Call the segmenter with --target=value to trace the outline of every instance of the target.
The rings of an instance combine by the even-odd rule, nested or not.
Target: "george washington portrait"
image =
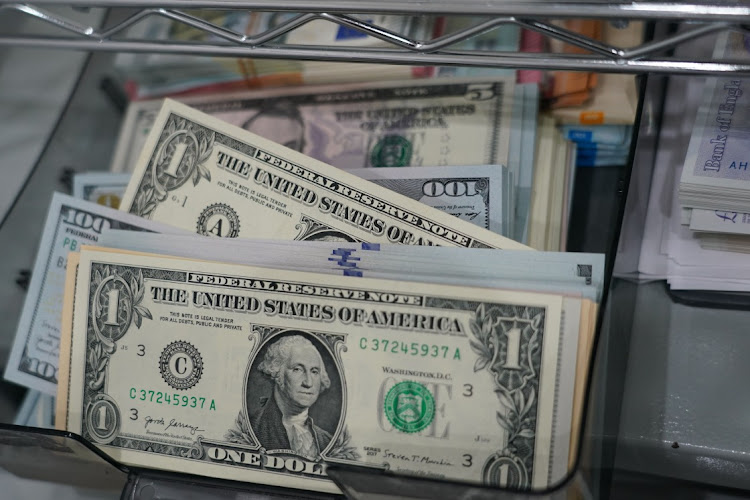
[[[308,335],[299,331],[276,338],[265,345],[256,357],[255,366],[251,369],[247,395],[251,426],[260,445],[268,451],[287,450],[308,460],[317,460],[330,443],[341,413],[341,394],[340,377],[330,354]]]

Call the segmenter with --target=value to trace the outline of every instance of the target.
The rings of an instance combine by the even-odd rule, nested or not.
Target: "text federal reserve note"
[[[166,100],[140,157],[121,204],[121,210],[203,234],[224,237],[264,238],[298,240],[359,241],[404,244],[527,249],[525,246],[364,180],[353,175],[233,126],[172,100]]]

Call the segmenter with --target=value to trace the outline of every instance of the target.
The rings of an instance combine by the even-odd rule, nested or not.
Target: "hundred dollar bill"
[[[440,79],[370,84],[353,84],[275,89],[242,94],[184,98],[180,101],[220,119],[329,164],[344,169],[395,166],[507,164],[514,87],[513,78],[478,77],[469,79]],[[123,125],[111,168],[115,172],[133,171],[162,101],[147,101],[131,105]]]
[[[560,480],[568,469],[573,396],[582,300],[553,295],[341,277],[88,249],[79,254],[73,316],[69,328],[67,384],[60,385],[57,425],[80,434],[120,462],[230,479],[324,491],[337,491],[326,475],[327,464],[346,464],[389,469],[395,472],[515,488],[541,488]]]
[[[51,202],[33,269],[31,280],[9,358],[4,373],[5,379],[50,395],[55,395],[58,376],[58,362],[60,342],[60,318],[67,257],[69,252],[77,252],[82,244],[96,244],[101,231],[107,228],[123,229],[136,231],[175,232],[181,231],[119,211],[55,192]]]
[[[98,172],[85,172],[76,174],[73,179],[73,196],[77,198],[82,199],[115,209],[119,208],[120,202],[130,178],[130,174],[126,173]]]
[[[511,183],[507,167],[498,165],[478,166],[408,167],[391,167],[372,169],[352,169],[350,173],[471,223],[505,236],[511,236],[508,231],[508,218],[512,209],[510,205],[510,195]]]
[[[473,225],[302,154],[238,128],[172,100],[166,100],[147,141],[122,201],[121,210],[207,235],[230,237],[246,237],[304,240],[361,241],[403,244],[527,249],[524,245]]]

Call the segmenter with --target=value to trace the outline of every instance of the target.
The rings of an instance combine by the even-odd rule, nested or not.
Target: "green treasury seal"
[[[388,419],[397,430],[409,433],[419,432],[429,426],[433,421],[435,410],[435,401],[433,396],[425,386],[419,383],[410,381],[403,381],[393,386],[386,395],[384,406],[385,413]]]
[[[373,167],[401,167],[409,165],[411,161],[412,151],[412,145],[410,141],[404,137],[397,135],[387,135],[380,140],[374,147],[371,153],[371,163]]]

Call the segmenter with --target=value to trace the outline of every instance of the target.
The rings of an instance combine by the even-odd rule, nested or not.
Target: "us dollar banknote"
[[[180,231],[125,213],[55,192],[51,202],[33,269],[29,287],[4,375],[6,379],[50,395],[55,395],[57,389],[60,340],[60,324],[67,258],[69,252],[78,252],[82,244],[96,244],[102,231],[108,228],[142,231]]]
[[[74,197],[116,209],[119,208],[120,202],[130,177],[129,173],[95,172],[82,172],[75,175],[73,179],[73,195]]]
[[[514,85],[513,78],[482,77],[469,79],[440,79],[370,84],[354,84],[277,89],[241,94],[179,99],[194,108],[331,165],[344,169],[398,166],[507,164]],[[132,171],[161,105],[160,100],[132,104],[120,133],[111,168],[115,172]]]
[[[512,214],[511,194],[512,186],[507,168],[499,165],[483,165],[477,166],[409,167],[389,167],[373,169],[354,169],[349,171],[353,174],[427,205],[499,234],[510,236],[509,218]]]
[[[324,491],[337,491],[325,474],[330,463],[389,469],[393,472],[515,488],[543,487],[562,478],[567,469],[581,300],[554,295],[331,276],[86,248],[81,252],[75,285],[74,311],[68,332],[69,369],[60,388],[57,424],[82,436],[122,463],[253,482]]]
[[[352,169],[350,173],[432,207],[499,234],[508,235],[502,228],[507,228],[511,189],[507,168],[497,165],[477,166],[411,167],[390,167],[375,169]],[[109,173],[79,174],[74,179],[74,196],[117,208],[130,180],[130,174]],[[117,206],[110,205],[116,200]]]
[[[364,243],[342,245],[336,242],[304,242],[251,239],[218,240],[197,235],[147,234],[118,230],[108,230],[102,234],[98,244],[102,247],[199,259],[204,260],[208,254],[215,261],[237,264],[358,277],[364,277],[456,285],[520,290],[553,293],[568,293],[595,301],[600,301],[603,286],[604,254],[517,251],[507,250],[499,252],[489,249],[466,249],[462,248],[389,245],[387,249],[377,244]],[[399,254],[394,249],[407,250]]]
[[[172,100],[165,100],[122,200],[121,210],[210,236],[271,238],[296,240],[361,241],[403,244],[526,249],[524,245],[473,225],[263,138]]]

